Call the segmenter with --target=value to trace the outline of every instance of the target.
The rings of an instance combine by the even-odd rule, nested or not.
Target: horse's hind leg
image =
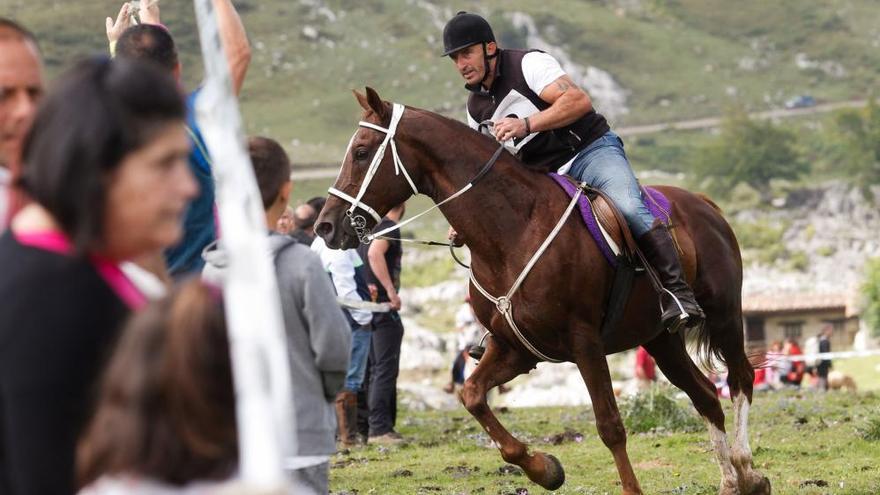
[[[577,366],[587,386],[591,399],[600,438],[612,453],[625,495],[643,494],[633,470],[626,449],[626,432],[618,409],[606,360],[601,342],[595,332],[571,332],[574,337],[573,352]]]
[[[739,494],[738,475],[732,461],[732,455],[725,430],[723,410],[717,397],[714,384],[700,371],[687,354],[684,342],[680,334],[670,334],[663,331],[653,340],[643,345],[654,358],[658,366],[671,383],[686,393],[701,416],[706,420],[717,462],[721,471],[721,482],[718,494],[725,495]]]
[[[563,484],[565,479],[563,467],[555,457],[539,452],[528,453],[527,446],[511,435],[498,420],[489,407],[486,401],[487,391],[509,381],[515,377],[532,369],[536,361],[530,356],[524,356],[516,351],[496,343],[494,339],[490,338],[484,355],[475,370],[465,382],[459,396],[466,409],[474,416],[497,445],[504,461],[520,466],[532,481],[549,490],[555,490]]]
[[[734,442],[732,450],[732,462],[739,475],[739,486],[742,494],[769,494],[771,490],[769,480],[760,473],[754,470],[752,464],[752,453],[749,445],[748,424],[748,419],[753,390],[754,370],[745,353],[741,338],[738,344],[732,344],[721,349],[728,365],[728,383],[733,401],[734,417]],[[741,325],[731,325],[731,328],[742,328]]]

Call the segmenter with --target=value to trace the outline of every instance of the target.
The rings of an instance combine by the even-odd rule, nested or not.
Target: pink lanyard
[[[118,297],[132,310],[139,310],[146,306],[148,301],[141,291],[126,277],[117,263],[109,259],[96,255],[91,255],[89,258],[97,272],[111,288]],[[51,231],[19,233],[14,233],[16,240],[23,245],[67,256],[71,251],[71,244],[62,232]]]

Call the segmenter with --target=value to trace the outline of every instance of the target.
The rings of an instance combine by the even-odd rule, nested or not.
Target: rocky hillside
[[[744,294],[779,292],[843,292],[854,289],[861,281],[861,269],[867,259],[880,256],[880,209],[877,202],[866,197],[862,191],[840,182],[832,182],[825,185],[791,191],[786,197],[779,198],[772,209],[744,210],[734,215],[734,223],[741,241],[754,239],[755,230],[769,232],[761,246],[760,242],[745,249],[744,256],[747,262],[744,280]],[[875,198],[880,198],[880,187],[874,186],[872,190]]]
[[[349,90],[371,84],[386,98],[462,117],[465,94],[449,61],[438,57],[443,23],[461,8],[488,16],[503,47],[539,47],[553,53],[596,98],[598,108],[622,126],[720,114],[729,105],[756,110],[780,107],[792,96],[808,93],[821,102],[864,97],[880,83],[880,29],[876,21],[876,0],[763,1],[685,0],[496,0],[447,2],[424,0],[234,0],[246,24],[255,54],[242,99],[248,131],[276,137],[290,149],[296,162],[337,162],[359,113]],[[17,18],[36,31],[52,75],[77,57],[105,50],[104,17],[117,13],[120,0],[2,0],[0,14]],[[162,1],[163,19],[179,41],[187,84],[196,85],[201,74],[191,1]]]

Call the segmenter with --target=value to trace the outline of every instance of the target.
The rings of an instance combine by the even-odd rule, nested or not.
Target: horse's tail
[[[710,326],[704,323],[701,326],[689,329],[687,338],[690,342],[691,353],[696,359],[703,370],[717,374],[722,370],[726,368],[728,364],[723,352],[724,343],[720,342],[724,336],[717,333],[712,332]]]

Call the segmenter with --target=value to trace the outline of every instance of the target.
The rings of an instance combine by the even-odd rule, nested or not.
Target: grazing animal
[[[828,373],[828,381],[829,389],[834,390],[842,390],[844,389],[850,392],[857,392],[857,386],[852,377],[839,371],[833,370]]]

